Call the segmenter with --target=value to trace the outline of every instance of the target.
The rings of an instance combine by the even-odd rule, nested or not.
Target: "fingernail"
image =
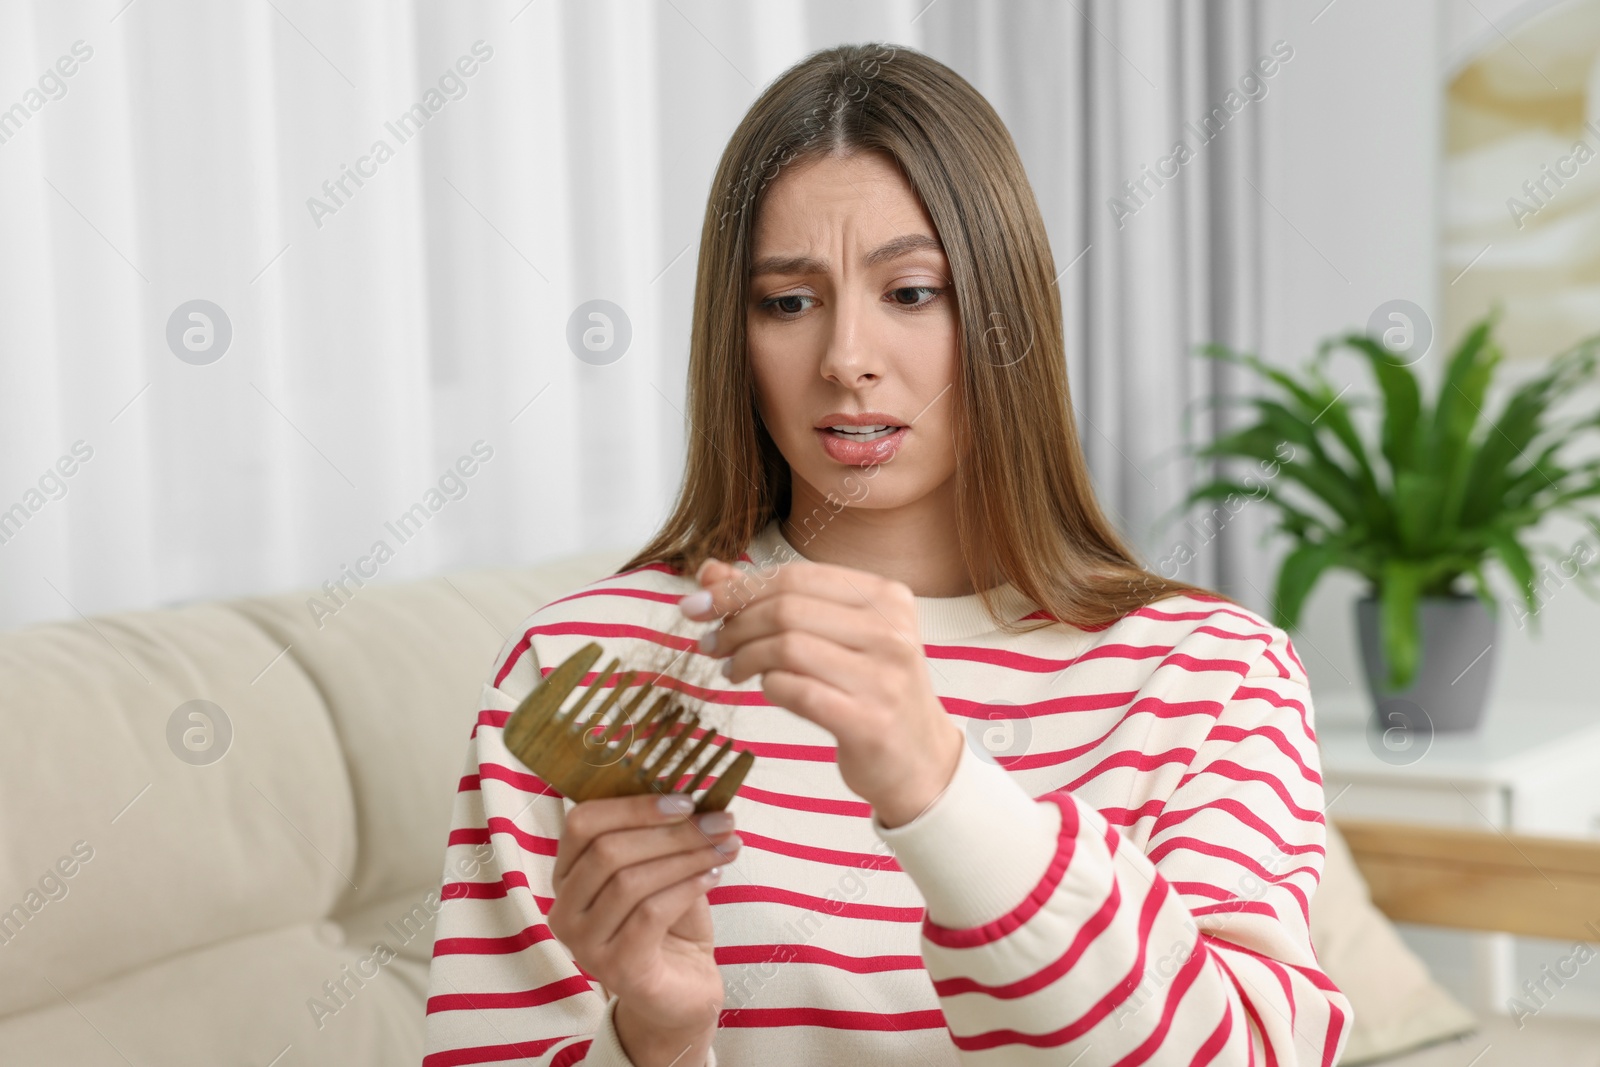
[[[695,574],[695,578],[698,583],[701,579],[705,571],[715,560],[708,558],[700,565]]]
[[[742,845],[742,840],[737,834],[726,841],[719,843],[714,846],[719,853],[725,856],[731,856]]]
[[[679,600],[678,604],[682,612],[687,615],[701,614],[709,610],[712,606],[712,594],[708,591],[702,590],[685,596]]]
[[[662,813],[667,815],[686,814],[692,811],[694,807],[694,800],[686,794],[673,794],[658,797],[657,801],[658,807]]]
[[[707,870],[702,876],[703,880],[709,884],[714,883],[720,879],[722,871],[720,867],[714,867]]]
[[[700,652],[708,654],[713,653],[716,649],[718,642],[718,630],[712,630],[701,636],[698,642],[698,647]]]
[[[733,663],[732,659],[725,659],[720,666],[720,673],[725,677],[730,677],[733,672]]]
[[[710,835],[724,833],[733,828],[734,818],[731,814],[725,811],[713,811],[702,816],[697,820],[697,824],[702,831]]]

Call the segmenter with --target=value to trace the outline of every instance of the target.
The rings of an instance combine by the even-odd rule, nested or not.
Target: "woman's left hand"
[[[932,803],[953,777],[965,739],[934,694],[919,634],[914,596],[905,584],[849,568],[800,560],[787,563],[770,579],[712,559],[696,575],[703,591],[679,601],[685,616],[705,622],[723,616],[724,624],[701,640],[701,651],[725,660],[723,671],[735,684],[759,674],[766,699],[828,730],[837,740],[839,770],[848,788],[868,802],[886,829],[908,823]]]

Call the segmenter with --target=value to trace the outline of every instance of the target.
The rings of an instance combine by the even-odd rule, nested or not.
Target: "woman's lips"
[[[884,463],[893,457],[903,441],[909,428],[902,426],[883,436],[868,441],[854,440],[829,428],[815,430],[827,455],[837,462],[855,466],[867,466]]]

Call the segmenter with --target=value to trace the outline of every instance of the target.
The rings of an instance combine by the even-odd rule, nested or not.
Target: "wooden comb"
[[[623,694],[636,680],[639,672],[618,673],[620,661],[615,659],[593,679],[569,709],[562,706],[603,653],[599,644],[590,641],[543,678],[514,711],[503,729],[503,740],[510,752],[560,793],[574,801],[648,793],[695,792],[727,754],[734,752],[731,739],[726,739],[703,759],[715,733],[708,728],[689,752],[672,762],[700,725],[700,720],[663,693],[640,719],[636,714],[652,691],[648,681],[624,707]],[[752,753],[741,750],[708,790],[696,800],[695,812],[724,810],[755,761]],[[583,710],[608,683],[614,683],[611,692],[580,722]],[[673,788],[691,770],[694,776],[682,790]]]

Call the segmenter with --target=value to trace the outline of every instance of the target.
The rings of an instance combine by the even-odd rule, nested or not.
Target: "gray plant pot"
[[[1385,686],[1389,668],[1380,644],[1379,601],[1369,594],[1356,600],[1357,627],[1365,673],[1378,727],[1385,728],[1401,723],[1438,733],[1471,731],[1480,725],[1495,667],[1496,619],[1478,597],[1469,593],[1440,597],[1423,597],[1420,602],[1421,655],[1417,673],[1410,686],[1396,691]]]

